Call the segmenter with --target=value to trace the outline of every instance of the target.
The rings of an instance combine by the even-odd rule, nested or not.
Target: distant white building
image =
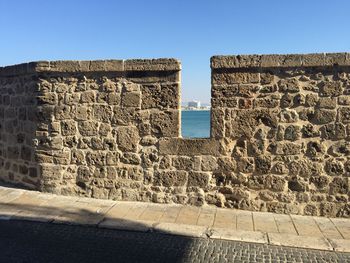
[[[200,101],[198,101],[192,100],[194,101],[189,101],[188,103],[188,107],[191,108],[200,108],[201,106],[201,105]]]

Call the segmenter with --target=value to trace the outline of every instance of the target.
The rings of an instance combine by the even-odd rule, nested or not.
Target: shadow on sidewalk
[[[2,249],[0,257],[0,262],[127,262],[183,262],[187,257],[191,243],[195,242],[195,238],[184,237],[171,235],[165,232],[157,233],[149,231],[143,232],[116,230],[95,227],[97,223],[103,221],[104,213],[99,214],[76,206],[57,209],[52,207],[5,203],[0,203],[0,218],[4,220],[0,220],[0,245]],[[148,228],[141,222],[122,219],[107,219],[118,225],[126,225],[136,230]],[[13,211],[22,211],[18,213],[13,215]],[[5,220],[10,218],[17,220]]]

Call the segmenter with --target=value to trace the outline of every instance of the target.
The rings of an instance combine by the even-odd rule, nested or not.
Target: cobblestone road
[[[279,247],[270,245],[208,239],[198,239],[152,233],[144,233],[120,231],[88,227],[18,221],[0,221],[0,239],[1,255],[0,262],[37,262],[126,262],[350,262],[350,253],[340,253],[292,248]]]

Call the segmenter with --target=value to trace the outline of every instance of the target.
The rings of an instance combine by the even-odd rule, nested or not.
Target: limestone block
[[[137,165],[141,163],[141,159],[139,155],[135,153],[129,152],[125,152],[121,157],[121,162],[128,164],[132,164]],[[149,160],[152,158],[147,159]]]
[[[140,108],[141,106],[141,93],[139,92],[123,92],[121,96],[121,106],[124,107],[131,107]]]
[[[325,65],[329,66],[338,65],[349,65],[349,61],[347,58],[347,54],[349,53],[326,53],[325,56]]]
[[[271,158],[270,156],[266,156],[262,155],[254,158],[255,166],[255,171],[260,174],[265,174],[269,173],[272,165]]]
[[[329,191],[331,195],[342,194],[346,194],[349,192],[350,188],[349,179],[346,177],[334,177],[332,181],[329,186],[330,187],[330,191]]]
[[[80,102],[83,103],[94,103],[96,98],[96,95],[94,91],[86,91],[82,93],[81,92],[81,97]]]
[[[133,123],[133,122],[136,118],[135,108],[124,108],[114,107],[113,111],[113,115],[111,121],[112,124],[117,125],[129,125]]]
[[[273,55],[262,55],[261,58],[261,67],[297,67],[302,65],[302,59],[303,55],[295,54],[281,55],[277,55],[271,54]]]
[[[184,156],[177,156],[172,158],[172,166],[177,169],[180,170],[185,170],[189,171],[193,169],[194,163],[192,159],[192,158]]]
[[[84,164],[85,162],[85,156],[83,151],[82,150],[72,149],[71,152],[71,163],[74,164]]]
[[[307,94],[305,98],[305,106],[308,107],[313,107],[317,105],[318,99],[318,95],[316,94]]]
[[[119,94],[115,93],[108,93],[107,103],[110,105],[119,105],[121,101],[121,98]]]
[[[222,147],[219,141],[211,139],[193,139],[171,138],[163,138],[159,140],[159,150],[160,154],[165,155],[167,154],[172,155],[185,155],[189,156],[204,155],[208,155],[219,156],[222,151]]]
[[[104,153],[102,152],[96,151],[92,151],[94,152],[88,152],[86,155],[86,163],[89,165],[96,165],[101,166],[105,165],[106,161],[106,157]]]
[[[323,66],[325,63],[325,55],[324,53],[321,53],[317,54],[307,54],[303,55],[302,60],[302,65],[305,66]]]
[[[98,131],[98,123],[94,121],[83,121],[78,123],[78,127],[79,131],[82,136],[93,136],[97,135]]]
[[[62,178],[62,174],[63,170],[61,166],[57,165],[48,165],[44,164],[46,165],[41,165],[40,170],[41,170],[40,172],[42,176],[45,180],[59,180]]]
[[[142,153],[141,158],[144,166],[147,167],[152,167],[154,163],[156,163],[159,159],[158,155],[158,151],[156,147],[152,146],[150,147],[145,147],[142,149]]]
[[[75,105],[79,103],[80,99],[80,94],[78,93],[66,93],[65,96],[65,101],[64,99],[65,104],[70,105]]]
[[[326,149],[324,145],[324,144],[321,143],[317,141],[311,141],[307,143],[307,148],[306,152],[307,156],[312,157],[322,157],[325,153]]]
[[[316,109],[310,121],[311,121],[316,124],[326,124],[331,122],[336,121],[336,111],[332,110],[322,109]]]
[[[150,121],[153,134],[157,136],[168,137],[175,137],[179,136],[180,126],[180,115],[179,111],[173,110],[174,111],[158,112],[151,113],[151,119]]]
[[[264,108],[273,108],[277,107],[280,103],[279,99],[273,98],[275,97],[269,96],[271,97],[258,98],[254,100],[253,104],[255,108],[261,107]]]
[[[124,63],[124,70],[127,71],[177,71],[181,70],[181,64],[178,60],[174,59],[133,59],[129,60],[125,60]]]
[[[58,105],[60,106],[55,106],[55,116],[56,120],[58,120],[71,119],[73,116],[71,110],[71,106],[65,105]]]
[[[300,126],[296,125],[289,125],[285,130],[284,139],[292,141],[296,141],[296,140],[300,139],[301,135],[300,128]]]
[[[201,169],[204,171],[213,171],[217,169],[218,167],[217,159],[215,157],[208,155],[203,155],[201,159]]]
[[[235,72],[229,73],[225,72],[215,73],[212,76],[212,84],[215,85],[221,85],[240,84],[244,84],[259,83],[260,79],[260,75],[259,73],[251,72]]]
[[[325,164],[325,170],[327,173],[328,174],[332,176],[342,176],[344,173],[344,167],[343,163],[335,159],[328,159]]]
[[[342,83],[341,82],[333,81],[332,82],[328,81],[322,81],[319,85],[320,90],[319,94],[323,97],[336,97],[342,95],[343,93]]]
[[[188,175],[187,172],[183,171],[178,171],[174,170],[176,171],[168,171],[156,172],[154,176],[154,184],[156,185],[168,187],[175,186],[185,186],[185,185],[187,182]]]
[[[61,125],[61,129],[62,135],[67,136],[71,135],[75,135],[77,130],[76,127],[76,122],[71,120],[66,120],[68,121],[62,121],[60,127]]]
[[[56,93],[52,92],[46,92],[41,95],[36,97],[38,106],[39,105],[43,105],[46,104],[55,105],[57,102],[57,97]]]
[[[338,99],[338,104],[341,105],[346,106],[350,106],[350,96],[339,96]]]
[[[237,110],[235,113],[236,115],[232,121],[225,126],[228,128],[227,134],[232,138],[238,138],[244,136],[248,138],[252,137],[255,130],[258,125],[263,124],[269,127],[277,127],[277,115],[275,111],[268,109],[250,109],[248,110]]]
[[[331,109],[335,109],[337,104],[336,102],[336,98],[325,97],[321,97],[318,102],[318,105],[316,105],[320,108]]]
[[[110,151],[106,153],[106,164],[109,165],[118,165],[120,154],[116,151]]]
[[[301,150],[301,145],[297,143],[287,142],[279,142],[271,144],[270,145],[269,147],[272,152],[277,155],[293,155],[300,154]]]
[[[294,97],[294,96],[288,93],[285,93],[281,98],[280,103],[280,107],[285,108],[291,107],[293,105]]]
[[[237,161],[237,171],[239,172],[246,173],[250,173],[254,171],[254,158],[248,157],[243,157],[238,160]]]
[[[328,150],[328,153],[336,157],[346,156],[350,156],[350,142],[343,141],[339,141],[330,146]]]
[[[224,113],[223,109],[212,108],[211,111],[211,137],[214,138],[220,138],[224,137],[225,132]]]
[[[292,79],[281,79],[278,83],[279,91],[281,92],[296,93],[300,91],[300,86],[298,80],[294,78],[290,78]]]
[[[180,86],[177,84],[170,84],[166,85],[144,85],[141,87],[142,97],[142,103],[141,108],[144,109],[158,108],[159,109],[178,109],[180,101]]]
[[[138,130],[136,127],[132,126],[127,126],[125,127],[119,127],[117,130],[117,144],[119,149],[123,151],[134,152],[136,152],[138,148],[138,144],[140,139],[139,135]]]
[[[316,137],[320,136],[320,132],[318,131],[316,127],[310,124],[306,124],[305,126],[304,124],[301,130],[303,139],[304,138],[309,138]]]
[[[105,105],[94,105],[93,108],[93,114],[95,119],[99,121],[107,123],[111,121],[112,115],[112,110],[111,106]]]
[[[20,155],[21,159],[28,161],[31,161],[32,159],[32,153],[33,149],[30,147],[24,146],[24,144],[21,148],[21,153]]]
[[[107,136],[111,133],[112,129],[110,124],[106,123],[101,123],[99,127],[99,135],[106,137]]]
[[[338,109],[339,117],[339,121],[343,123],[350,123],[350,107],[342,107]]]
[[[188,174],[188,182],[187,186],[190,187],[198,187],[204,189],[208,187],[210,180],[210,173],[190,171]]]

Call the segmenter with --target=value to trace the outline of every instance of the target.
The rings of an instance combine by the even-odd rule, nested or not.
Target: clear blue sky
[[[209,60],[212,55],[230,54],[331,52],[350,51],[350,0],[241,0],[178,0],[168,1],[164,0],[114,1],[101,0],[97,1],[81,0],[0,0],[0,66],[30,61],[43,60],[73,59],[78,60],[174,57],[183,61],[182,86],[183,100],[198,99],[205,102],[210,100],[210,73]]]

